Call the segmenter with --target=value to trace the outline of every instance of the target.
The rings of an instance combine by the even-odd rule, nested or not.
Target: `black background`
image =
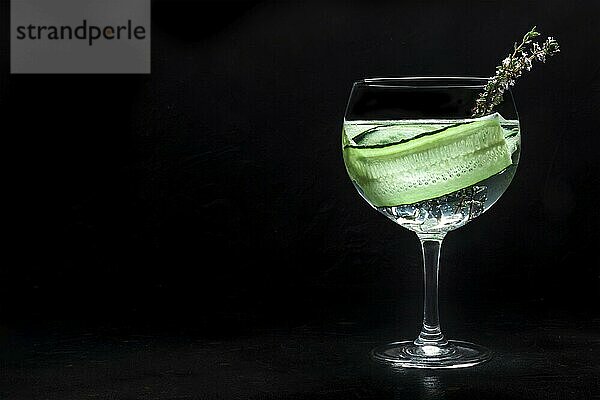
[[[346,175],[340,149],[343,113],[352,82],[363,77],[429,75],[489,76],[514,42],[533,26],[560,41],[561,53],[522,78],[513,90],[522,125],[522,157],[516,176],[499,203],[474,222],[447,236],[443,247],[440,291],[442,324],[464,335],[464,324],[476,330],[468,339],[479,339],[487,324],[512,323],[503,335],[514,335],[522,324],[546,316],[573,328],[585,324],[598,349],[600,281],[596,251],[600,219],[598,209],[600,70],[598,2],[525,1],[327,2],[191,2],[165,0],[152,3],[152,75],[9,75],[9,6],[2,2],[0,109],[4,159],[5,249],[0,274],[0,315],[5,344],[18,339],[26,349],[32,334],[40,340],[65,329],[93,333],[125,329],[166,338],[176,335],[197,339],[237,341],[261,332],[309,326],[319,332],[332,324],[354,326],[345,341],[373,329],[395,329],[410,335],[418,333],[422,287],[420,252],[416,237],[377,214],[359,197]],[[599,394],[582,382],[581,399]],[[300,384],[283,398],[312,390]],[[240,387],[236,393],[243,398],[257,395]],[[17,365],[25,349],[10,356]],[[226,389],[215,383],[215,394]],[[370,344],[357,351],[368,352]]]

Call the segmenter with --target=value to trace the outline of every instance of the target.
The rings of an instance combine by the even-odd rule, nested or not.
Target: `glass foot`
[[[380,346],[372,350],[372,357],[378,361],[392,364],[397,367],[410,368],[461,368],[473,366],[491,359],[491,352],[487,349],[481,346],[468,342],[451,340],[446,344],[442,346],[424,345],[415,345],[413,341],[404,341],[391,343]]]

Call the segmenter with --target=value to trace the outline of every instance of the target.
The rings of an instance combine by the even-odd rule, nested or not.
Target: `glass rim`
[[[354,82],[352,87],[360,86],[386,88],[427,88],[431,89],[454,88],[479,88],[483,89],[487,83],[491,78],[487,77],[465,76],[408,76],[404,77],[381,77],[365,78]]]

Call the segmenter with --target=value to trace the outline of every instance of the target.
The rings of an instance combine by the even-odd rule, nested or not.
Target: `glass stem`
[[[441,331],[439,322],[438,301],[438,286],[439,262],[441,246],[445,233],[439,234],[418,234],[421,243],[424,269],[424,312],[422,329],[418,337],[414,342],[416,345],[423,346],[427,345],[432,346],[446,346],[448,343]]]

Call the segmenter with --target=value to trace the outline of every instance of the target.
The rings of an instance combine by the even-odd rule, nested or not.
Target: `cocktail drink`
[[[525,71],[530,71],[534,62],[542,62],[560,52],[558,42],[550,36],[541,44],[535,40],[541,34],[533,27],[502,61],[492,78],[450,77],[365,79],[354,83],[346,110],[342,138],[343,157],[349,175],[357,190],[368,203],[385,216],[417,234],[422,246],[425,289],[424,314],[421,332],[415,340],[390,343],[373,349],[373,356],[378,360],[392,363],[396,366],[422,368],[454,368],[474,365],[490,359],[490,351],[478,345],[461,341],[448,341],[441,332],[438,311],[438,274],[441,243],[447,233],[464,225],[489,209],[507,189],[515,173],[520,153],[520,127],[510,88]]]
[[[474,119],[452,119],[365,121],[344,121],[343,148],[344,158],[350,177],[363,197],[381,213],[406,228],[421,234],[444,233],[462,226],[491,207],[506,189],[514,174],[518,163],[520,139],[518,120],[505,120],[499,113]]]
[[[443,238],[447,233],[464,225],[489,209],[507,189],[516,171],[520,152],[520,134],[518,117],[509,90],[504,95],[504,100],[489,114],[472,118],[472,111],[479,94],[487,83],[488,78],[381,78],[362,80],[354,84],[346,112],[342,137],[342,151],[348,174],[359,193],[371,206],[391,220],[416,233],[422,245],[425,277],[425,297],[423,326],[416,340],[391,343],[372,350],[374,358],[405,367],[434,368],[453,368],[474,365],[488,359],[491,353],[483,347],[467,342],[446,340],[440,329],[438,311],[437,289],[440,248]]]

